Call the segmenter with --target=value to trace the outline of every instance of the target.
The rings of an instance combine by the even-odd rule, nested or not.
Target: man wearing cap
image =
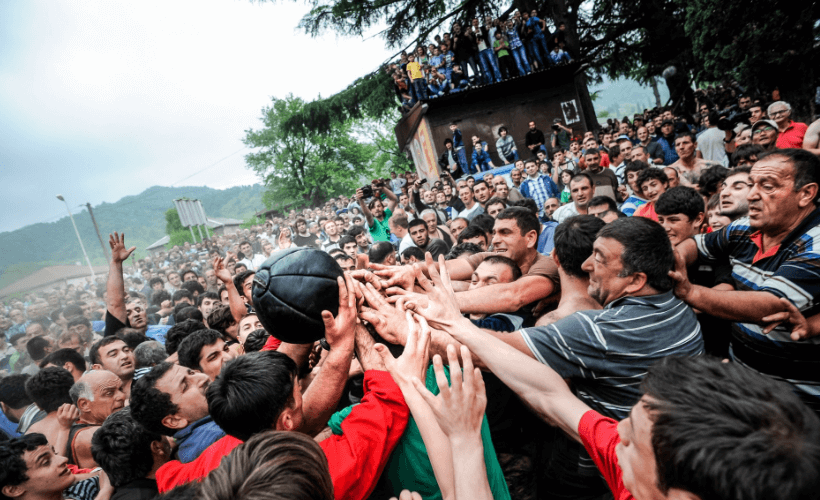
[[[657,143],[662,147],[664,155],[663,165],[670,165],[676,162],[679,158],[679,157],[675,150],[675,125],[673,120],[667,119],[662,122],[661,129],[661,137],[657,138]]]
[[[753,143],[761,146],[767,151],[771,151],[777,148],[777,144],[779,133],[777,123],[771,120],[766,119],[755,122],[752,128],[752,139]]]
[[[776,145],[777,149],[792,148],[802,148],[803,140],[808,127],[805,123],[795,122],[791,119],[791,107],[787,102],[781,101],[777,101],[768,106],[768,116],[777,124],[778,134]]]

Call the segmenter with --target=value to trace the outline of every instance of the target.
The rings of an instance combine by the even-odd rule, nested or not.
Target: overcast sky
[[[245,0],[102,1],[4,0],[0,2],[0,178],[2,182],[0,233],[38,222],[50,222],[65,216],[65,206],[54,197],[62,193],[75,211],[78,204],[112,202],[155,185],[204,185],[218,189],[259,181],[245,166],[242,139],[247,128],[259,128],[261,111],[272,96],[283,97],[290,92],[307,100],[336,93],[367,72],[373,70],[390,55],[380,40],[326,37],[312,40],[295,27],[308,8],[303,2],[255,3]],[[195,173],[225,158],[219,164],[200,173]]]

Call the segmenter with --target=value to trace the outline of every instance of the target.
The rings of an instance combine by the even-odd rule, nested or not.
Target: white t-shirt
[[[401,255],[405,249],[417,246],[412,239],[409,233],[408,232],[402,239],[399,245],[399,254]]]
[[[552,215],[553,220],[559,223],[559,224],[563,222],[567,219],[580,214],[578,212],[574,202],[570,202],[555,210],[555,211]]]
[[[728,165],[728,161],[723,140],[725,137],[725,132],[716,127],[709,128],[700,134],[697,139],[697,150],[700,151],[705,160],[710,161],[719,162],[725,166]]]

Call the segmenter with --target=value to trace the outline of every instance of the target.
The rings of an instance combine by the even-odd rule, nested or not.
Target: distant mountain
[[[606,117],[600,118],[603,111],[609,112],[609,117],[621,119],[625,114],[631,118],[636,111],[643,111],[643,109],[655,107],[655,98],[651,86],[643,86],[634,80],[628,79],[609,80],[605,79],[601,84],[590,84],[590,92],[598,94],[593,104],[601,122],[606,122]],[[658,77],[658,86],[662,104],[665,104],[669,97],[669,92],[664,80],[665,79]]]
[[[173,200],[184,197],[201,200],[207,216],[245,219],[264,207],[262,201],[263,185],[257,184],[250,186],[241,186],[220,190],[204,187],[166,187],[154,186],[137,195],[125,197],[114,203],[103,203],[92,208],[103,239],[107,247],[108,234],[116,231],[125,233],[127,246],[137,246],[137,257],[146,256],[145,248],[165,235],[164,212],[173,207]],[[67,216],[55,222],[33,224],[14,231],[0,233],[0,288],[47,265],[85,263],[69,217]],[[74,217],[89,257],[94,265],[107,263],[87,210],[75,212]]]

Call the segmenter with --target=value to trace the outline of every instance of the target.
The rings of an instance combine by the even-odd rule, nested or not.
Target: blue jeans
[[[469,58],[459,62],[463,73],[465,77],[469,77],[468,70],[468,64],[472,69],[473,73],[473,77],[481,78],[481,74],[479,72],[478,67],[473,56],[470,56]]]
[[[518,152],[514,149],[510,155],[503,155],[507,162],[513,163],[519,160]]]
[[[539,64],[541,70],[549,64],[548,52],[545,37],[543,35],[535,35],[530,41],[530,51],[535,59]]]
[[[479,52],[479,60],[481,65],[484,78],[484,83],[488,84],[498,82],[502,80],[497,61],[492,49],[486,49]],[[494,76],[495,80],[492,80]]]
[[[449,88],[447,82],[441,84],[437,84],[431,83],[429,87],[430,94],[434,97],[444,95]]]
[[[524,76],[530,72],[530,67],[527,59],[525,47],[523,45],[515,49],[509,49],[514,58],[519,72],[519,76]]]
[[[415,96],[417,100],[425,100],[428,98],[427,96],[425,80],[423,79],[413,79],[412,83],[415,90]]]

